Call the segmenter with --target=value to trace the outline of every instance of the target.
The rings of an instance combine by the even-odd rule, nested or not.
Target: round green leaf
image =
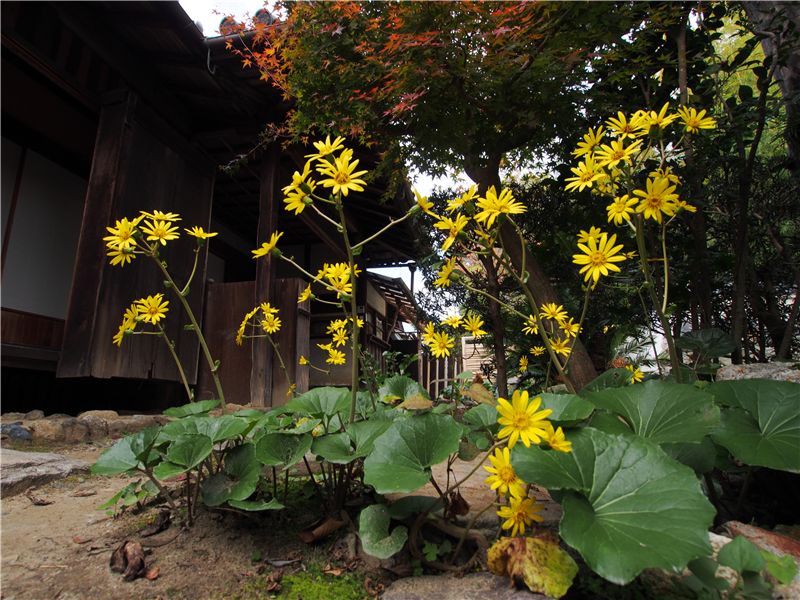
[[[411,492],[423,486],[430,479],[430,467],[445,460],[450,454],[457,451],[462,431],[461,427],[450,415],[439,415],[428,413],[394,421],[386,431],[375,440],[373,452],[366,458],[364,466],[364,480],[366,484],[373,486],[378,493]]]
[[[204,414],[215,408],[220,404],[220,400],[203,400],[205,401],[192,402],[179,407],[173,407],[166,410],[162,413],[170,417],[181,418],[191,416]]]
[[[193,468],[210,455],[212,450],[213,444],[211,440],[208,436],[200,434],[185,434],[178,437],[167,449],[166,456],[169,461],[189,469]]]
[[[711,358],[717,358],[731,353],[735,348],[732,338],[726,333],[720,329],[716,328],[709,328],[700,330],[692,331],[683,335],[675,340],[676,346],[683,350],[695,352],[703,355],[706,359]]]
[[[764,560],[758,548],[746,538],[742,536],[736,536],[732,541],[728,543],[720,549],[717,560],[721,565],[729,567],[740,573],[747,571],[758,573],[764,566]]]
[[[368,554],[380,559],[387,559],[401,550],[407,539],[408,533],[406,526],[397,526],[390,534],[388,530],[391,518],[387,506],[379,504],[374,504],[363,509],[359,518],[359,535],[364,551]]]
[[[347,426],[346,431],[355,445],[355,456],[360,457],[364,457],[370,454],[374,447],[375,440],[391,426],[391,421],[379,418],[373,418],[363,421],[358,421]]]
[[[204,481],[202,487],[202,497],[205,504],[209,506],[218,506],[230,500],[245,500],[255,492],[262,467],[255,457],[255,445],[247,443],[233,449],[225,455],[223,471],[213,475]]]
[[[351,397],[349,388],[321,387],[311,390],[293,399],[282,408],[286,411],[301,415],[320,419],[329,418],[338,413],[348,411]]]
[[[699,442],[715,428],[719,421],[719,409],[712,403],[713,397],[689,384],[677,384],[654,380],[643,383],[615,389],[608,389],[586,395],[586,399],[596,406],[610,411],[623,417],[637,435],[651,440],[657,443],[674,442]]]
[[[271,499],[269,502],[244,500],[230,500],[228,503],[230,506],[241,510],[250,511],[277,510],[283,509],[285,506],[275,499]]]
[[[188,470],[187,467],[181,466],[168,461],[163,461],[156,466],[153,471],[155,477],[160,480],[166,480],[184,473]]]
[[[471,430],[488,430],[496,432],[499,427],[497,423],[498,413],[495,407],[485,404],[480,404],[464,412],[463,421]]]
[[[662,449],[672,458],[690,467],[699,475],[712,471],[715,465],[717,449],[710,437],[706,437],[699,443],[673,443],[661,444]]]
[[[430,400],[428,393],[420,384],[409,377],[404,375],[397,375],[387,379],[378,391],[378,396],[383,403],[393,403],[397,401],[405,402],[411,399],[421,398],[426,400]]]
[[[91,466],[91,473],[98,475],[115,475],[136,469],[140,462],[131,446],[132,436],[128,436],[119,440],[112,446],[102,453],[96,462]]]
[[[557,423],[566,423],[582,421],[590,416],[594,409],[594,405],[585,399],[573,394],[565,394],[543,393],[539,395],[543,401],[540,409],[549,409],[553,411],[547,419]]]
[[[351,444],[350,436],[346,433],[337,433],[321,436],[314,439],[310,450],[316,455],[320,456],[331,463],[340,464],[348,464],[356,458]]]
[[[208,436],[215,443],[235,438],[243,434],[249,425],[246,420],[230,415],[216,417],[206,417],[195,419],[195,424],[197,432]]]
[[[260,438],[256,444],[256,458],[263,464],[271,466],[283,466],[286,470],[300,461],[311,448],[313,438],[309,434],[297,435],[277,433],[269,433]]]
[[[668,457],[656,444],[637,436],[610,435],[589,427],[571,434],[572,453],[564,453],[517,445],[512,452],[512,466],[522,479],[564,492],[562,501],[563,513],[560,530],[563,540],[579,552],[594,571],[610,581],[620,584],[628,583],[646,568],[683,569],[690,560],[711,553],[707,533],[715,512],[703,494],[697,479],[691,470]]]
[[[604,372],[590,382],[580,390],[580,394],[584,396],[589,393],[599,391],[608,388],[618,388],[630,385],[632,372],[622,368],[613,368]]]
[[[722,413],[721,425],[713,435],[713,439],[728,450],[738,459],[746,464],[796,472],[800,471],[800,385],[788,382],[760,380],[716,382],[707,388],[718,403],[731,408],[725,408]]]

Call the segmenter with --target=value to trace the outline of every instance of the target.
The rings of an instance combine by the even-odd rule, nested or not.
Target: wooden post
[[[278,143],[273,143],[267,149],[262,157],[260,169],[259,216],[257,235],[257,245],[267,241],[277,228],[280,193],[279,171],[280,149]],[[273,352],[268,339],[254,339],[252,346],[252,367],[250,381],[251,405],[256,406],[272,406]],[[256,267],[254,304],[271,301],[275,276],[275,260],[270,256],[257,258]]]

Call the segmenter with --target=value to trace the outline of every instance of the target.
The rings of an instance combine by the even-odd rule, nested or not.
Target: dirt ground
[[[73,476],[35,489],[29,496],[52,503],[38,506],[25,493],[2,500],[2,554],[0,558],[0,596],[3,600],[88,599],[214,599],[252,597],[253,581],[271,574],[276,569],[269,561],[295,560],[283,569],[302,570],[307,562],[331,561],[332,539],[311,549],[300,542],[296,535],[316,518],[315,511],[294,512],[280,511],[248,517],[222,512],[203,512],[191,530],[185,531],[176,523],[162,533],[143,538],[137,534],[152,521],[159,507],[150,507],[140,512],[129,511],[115,519],[97,508],[130,480],[122,477]],[[108,568],[112,551],[126,540],[140,541],[145,548],[147,569],[159,573],[154,581],[143,578],[128,582]],[[94,460],[102,449],[90,446],[76,446],[59,452],[70,457]]]

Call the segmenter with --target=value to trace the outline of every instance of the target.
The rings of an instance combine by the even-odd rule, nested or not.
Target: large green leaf
[[[706,437],[699,443],[669,443],[661,444],[662,449],[672,458],[690,467],[699,475],[712,471],[715,465],[716,459],[717,448],[710,437]]]
[[[586,395],[586,399],[596,406],[610,411],[623,417],[635,433],[657,443],[680,442],[699,442],[715,428],[719,421],[719,409],[714,405],[712,396],[688,384],[676,384],[654,380],[617,389],[608,389]]]
[[[408,537],[408,531],[406,527],[401,525],[396,527],[390,534],[388,530],[391,518],[387,506],[379,504],[373,504],[363,509],[359,518],[359,535],[364,551],[368,554],[380,559],[387,559],[401,550]]]
[[[310,450],[316,455],[320,456],[331,463],[340,464],[347,464],[353,461],[356,457],[351,442],[350,436],[346,433],[337,433],[324,435],[314,439]]]
[[[164,414],[171,417],[181,418],[189,416],[202,415],[207,413],[211,410],[215,408],[220,404],[220,400],[203,400],[205,401],[192,402],[179,407],[174,407],[166,409],[163,413]]]
[[[373,418],[363,421],[358,421],[347,426],[346,431],[355,445],[355,456],[360,457],[364,457],[370,454],[374,447],[374,441],[391,426],[391,421],[378,418]]]
[[[543,401],[540,409],[548,409],[553,410],[548,419],[557,423],[572,423],[584,420],[590,416],[594,409],[594,405],[585,399],[573,394],[565,394],[543,393],[539,395]]]
[[[349,410],[350,400],[350,392],[349,388],[325,387],[320,387],[311,390],[291,400],[282,408],[286,411],[305,416],[321,419],[327,419],[339,413],[345,413]]]
[[[429,413],[396,420],[389,429],[376,439],[373,451],[366,459],[364,465],[364,481],[375,488],[378,493],[411,492],[423,486],[430,478],[430,467],[445,460],[450,454],[458,450],[462,428],[450,415],[438,415]]]
[[[167,459],[173,463],[180,465],[188,470],[196,466],[211,454],[213,445],[212,441],[208,436],[200,434],[184,434],[176,439],[168,448],[166,454]]]
[[[313,438],[310,434],[297,435],[277,433],[269,433],[260,438],[256,444],[256,457],[262,464],[273,466],[282,466],[287,469],[300,461],[311,448]]]
[[[99,475],[114,475],[137,469],[148,467],[156,461],[159,455],[154,449],[158,442],[159,436],[159,427],[151,427],[121,439],[103,453],[91,468],[91,473]]]
[[[197,432],[208,436],[215,443],[235,438],[241,435],[247,430],[249,425],[246,420],[230,415],[216,417],[206,417],[195,419]]]
[[[209,506],[218,506],[230,500],[240,501],[245,500],[255,492],[259,479],[262,466],[255,458],[255,445],[248,443],[237,447],[226,454],[223,470],[213,475],[204,481],[202,487],[202,497],[205,504]]]
[[[563,513],[560,529],[563,540],[578,551],[594,571],[613,583],[626,584],[645,568],[682,569],[691,559],[711,553],[707,533],[715,512],[703,494],[698,481],[691,469],[672,460],[654,443],[633,435],[610,435],[589,427],[571,434],[572,453],[564,453],[517,445],[512,452],[512,465],[520,477],[551,489],[564,490],[562,501]]]
[[[599,391],[608,388],[617,388],[626,386],[630,384],[632,372],[623,368],[613,368],[604,372],[586,385],[580,390],[580,394],[584,396],[589,393]]]
[[[484,404],[480,404],[464,412],[463,422],[473,430],[477,430],[484,429],[496,432],[499,427],[497,423],[498,413],[494,406]]]
[[[715,441],[726,448],[738,459],[746,464],[796,472],[800,471],[800,385],[794,383],[763,380],[740,380],[714,383],[706,388],[719,404],[728,407],[723,410],[721,425],[713,435]]]
[[[284,505],[277,500],[273,498],[269,502],[261,501],[244,500],[240,501],[236,500],[231,500],[227,503],[232,507],[242,510],[251,512],[255,511],[272,510],[279,510],[284,508]]]
[[[717,328],[704,329],[688,332],[675,340],[676,345],[679,349],[695,352],[702,355],[706,358],[717,358],[731,353],[735,348],[732,338],[725,332]]]
[[[397,375],[387,379],[378,391],[378,396],[383,403],[393,403],[397,401],[404,402],[412,399],[421,398],[426,400],[430,400],[428,393],[420,384],[409,377],[404,375]]]

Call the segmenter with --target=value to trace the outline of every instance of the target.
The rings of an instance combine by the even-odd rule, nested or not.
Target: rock
[[[55,479],[63,478],[77,472],[88,472],[90,465],[87,461],[68,459],[57,454],[33,452],[23,452],[7,449],[0,449],[0,496],[7,497],[18,494],[33,486],[39,486]]]
[[[120,416],[117,411],[111,410],[92,410],[83,412],[78,415],[78,419],[83,420],[91,418],[99,418],[107,421],[110,420],[119,418]]]
[[[521,590],[510,586],[510,580],[487,572],[468,574],[462,577],[457,577],[442,575],[431,575],[405,578],[397,580],[388,587],[382,596],[383,600],[450,600],[547,600],[548,596],[532,593],[527,590]]]
[[[86,441],[89,439],[90,431],[89,426],[86,422],[81,421],[74,417],[71,417],[60,420],[64,433],[64,440],[68,443],[77,443]]]
[[[108,421],[108,434],[112,436],[122,436],[130,433],[134,433],[146,428],[165,424],[169,422],[169,418],[163,415],[133,415],[129,416],[122,416],[112,420]]]
[[[86,425],[89,431],[88,436],[89,440],[99,440],[108,436],[109,428],[107,420],[98,416],[90,415],[82,415],[78,417],[78,421]]]
[[[0,422],[5,423],[18,422],[24,420],[25,414],[18,412],[10,412],[0,415]]]
[[[30,411],[24,415],[23,420],[36,420],[45,418],[43,411],[36,409],[31,411]]]
[[[724,531],[731,537],[740,535],[746,538],[754,544],[759,547],[780,556],[789,555],[793,557],[800,568],[800,541],[777,533],[754,526],[745,524],[737,521],[729,521],[722,526]]]
[[[0,435],[1,435],[10,439],[20,441],[31,441],[32,437],[31,432],[19,423],[3,423],[0,427]]]
[[[793,368],[792,363],[751,363],[753,364],[731,365],[720,368],[715,376],[718,381],[728,380],[755,379],[765,379],[800,383],[800,369]]]
[[[56,413],[43,417],[48,420],[55,420],[67,418],[75,418],[70,415],[62,413]],[[31,411],[34,412],[42,412],[40,411]]]
[[[65,433],[60,421],[54,420],[43,419],[26,423],[31,431],[33,440],[36,442],[55,443],[65,441]]]

